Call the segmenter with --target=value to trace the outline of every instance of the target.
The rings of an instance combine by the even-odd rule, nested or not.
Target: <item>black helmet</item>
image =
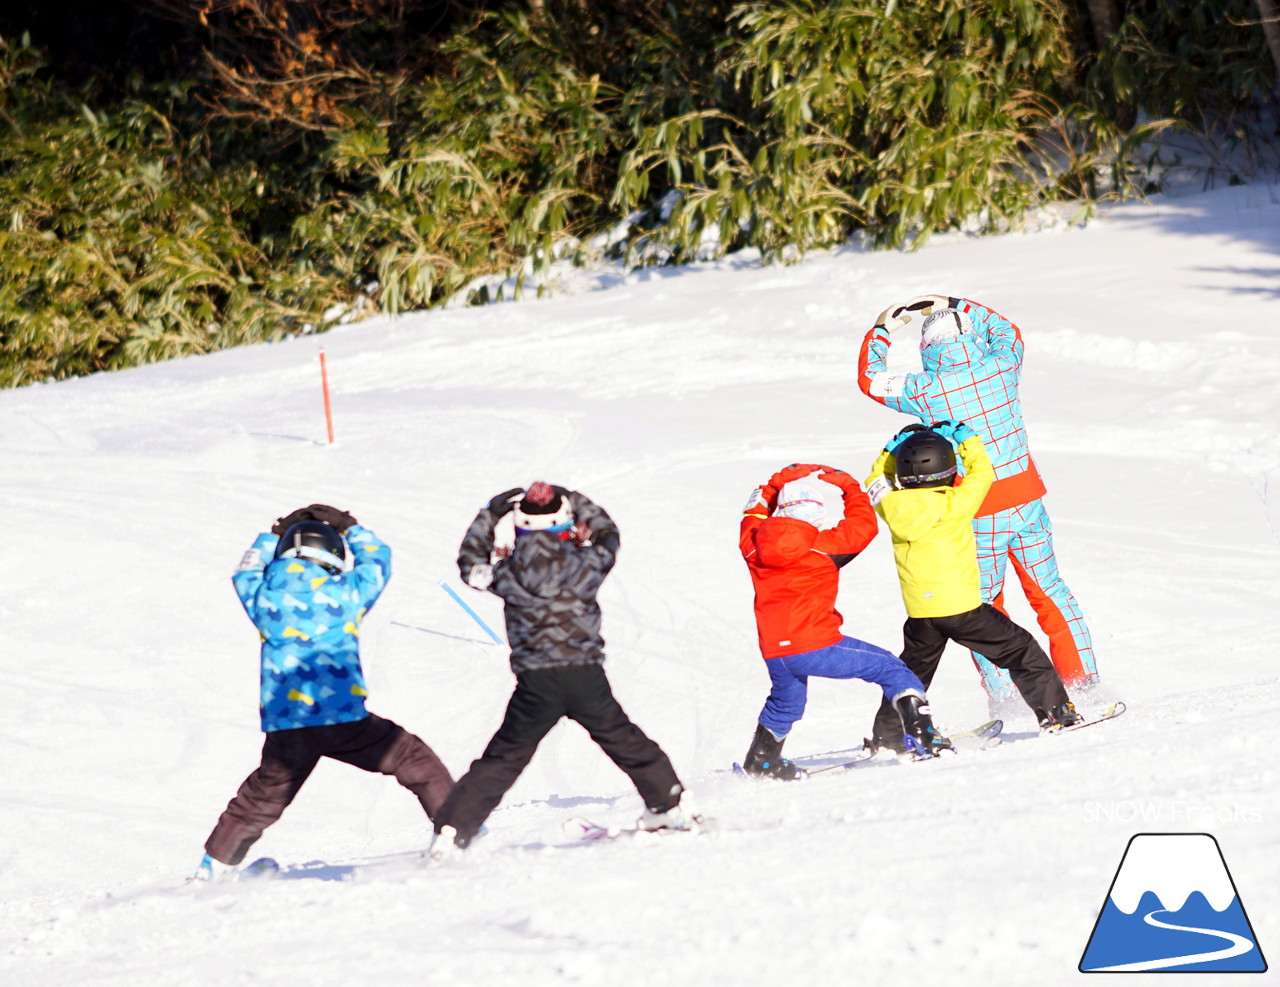
[[[957,472],[955,451],[949,439],[937,432],[927,428],[913,431],[894,451],[896,479],[900,487],[919,488],[952,486]]]
[[[345,543],[340,533],[328,524],[313,520],[305,520],[294,524],[287,529],[277,545],[275,559],[299,558],[316,563],[332,573],[342,572],[346,551]]]

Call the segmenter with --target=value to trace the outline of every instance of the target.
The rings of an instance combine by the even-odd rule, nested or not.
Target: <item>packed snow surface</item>
[[[836,249],[785,267],[762,267],[755,256],[628,274],[606,268],[570,276],[554,299],[379,318],[327,334],[1,393],[6,554],[0,928],[0,981],[7,985],[559,985],[1051,985],[1077,982],[1079,961],[1130,837],[1148,831],[1215,835],[1265,954],[1280,956],[1280,792],[1276,759],[1280,661],[1280,193],[1266,182],[1114,207],[1090,225],[984,239],[943,235],[915,254]],[[756,647],[749,578],[735,547],[740,511],[750,489],[789,462],[826,462],[863,478],[882,443],[908,420],[867,400],[855,386],[858,345],[877,313],[891,303],[929,292],[973,297],[1020,324],[1026,341],[1023,398],[1033,450],[1047,483],[1060,564],[1091,625],[1104,685],[1079,701],[1087,715],[1122,697],[1128,714],[1098,727],[1042,739],[1027,712],[1010,715],[1002,747],[924,764],[882,761],[793,785],[745,782],[729,770],[746,752],[769,681]],[[363,629],[370,708],[422,736],[458,776],[496,729],[513,683],[506,656],[439,586],[446,580],[496,629],[501,603],[459,584],[455,551],[475,511],[495,492],[541,479],[581,489],[614,515],[624,547],[602,594],[609,675],[625,708],[667,751],[716,833],[585,844],[561,833],[568,816],[627,826],[642,808],[627,780],[571,722],[556,727],[464,860],[429,871],[418,863],[430,831],[415,800],[391,780],[326,761],[252,853],[280,860],[283,879],[178,892],[216,818],[258,759],[258,641],[228,578],[254,536],[292,508],[319,501],[349,510],[394,548],[394,577]],[[879,691],[866,683],[813,680],[808,711],[787,740],[787,753],[812,767],[846,758],[868,732]],[[841,572],[846,633],[898,649],[903,615],[887,533]],[[958,731],[987,719],[987,702],[966,653],[952,647],[930,694],[939,724]],[[326,349],[337,442],[326,442],[317,355]]]

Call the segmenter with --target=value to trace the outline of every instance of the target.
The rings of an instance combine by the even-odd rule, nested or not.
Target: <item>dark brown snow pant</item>
[[[594,664],[522,672],[517,675],[517,685],[508,705],[503,722],[480,757],[471,763],[469,771],[460,779],[434,821],[437,833],[445,824],[455,827],[457,845],[466,846],[530,761],[541,740],[564,716],[576,721],[631,780],[649,809],[662,813],[679,803],[682,787],[666,754],[631,721],[613,695],[603,668]]]
[[[952,616],[925,618],[908,618],[904,625],[904,649],[900,658],[921,680],[927,690],[935,674],[948,640],[986,656],[995,666],[1008,670],[1012,681],[1024,700],[1037,715],[1068,701],[1069,697],[1052,662],[1031,634],[1000,611],[988,604],[983,604],[973,610]],[[903,728],[898,712],[884,699],[875,717],[873,737],[877,743],[899,748],[902,744]]]
[[[418,798],[429,818],[433,819],[454,785],[448,770],[428,745],[393,722],[372,714],[356,722],[300,728],[266,733],[260,767],[248,777],[228,805],[205,844],[205,851],[216,860],[233,866],[241,863],[250,847],[282,815],[322,757],[329,757],[368,771],[391,775]]]

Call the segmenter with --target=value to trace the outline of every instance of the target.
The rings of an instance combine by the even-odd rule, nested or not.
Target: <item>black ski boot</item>
[[[780,756],[784,740],[777,737],[762,724],[758,724],[751,746],[744,760],[743,767],[746,774],[757,777],[765,777],[783,781],[797,780],[803,777],[803,771],[792,762]]]
[[[1084,722],[1084,718],[1076,709],[1073,702],[1069,701],[1053,707],[1047,711],[1038,709],[1036,712],[1041,732],[1057,732],[1066,727],[1077,725]]]
[[[935,756],[943,751],[955,751],[952,742],[938,732],[931,719],[931,711],[925,699],[917,694],[907,693],[896,698],[892,703],[902,720],[905,741],[917,758],[927,758]]]
[[[904,735],[900,734],[896,737],[875,736],[863,739],[863,747],[869,756],[875,756],[882,751],[887,751],[897,755],[908,753],[909,749]]]

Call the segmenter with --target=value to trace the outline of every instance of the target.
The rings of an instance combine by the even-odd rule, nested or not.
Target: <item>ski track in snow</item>
[[[761,269],[749,254],[674,270],[573,273],[573,292],[553,299],[383,318],[325,335],[338,444],[325,445],[315,339],[303,338],[1,394],[10,587],[0,600],[10,696],[0,730],[6,765],[0,797],[0,982],[15,985],[559,985],[928,983],[936,986],[1070,984],[1128,838],[1137,832],[1210,832],[1217,836],[1263,950],[1280,941],[1279,785],[1269,738],[1280,711],[1280,538],[1277,534],[1280,398],[1274,334],[1280,217],[1273,184],[1114,207],[1089,227],[992,238],[941,236],[914,254],[826,251],[792,267]],[[857,350],[870,320],[890,302],[937,290],[986,301],[1021,325],[1027,344],[1022,397],[1065,575],[1089,619],[1105,682],[1087,709],[1125,699],[1125,717],[1079,733],[1039,739],[1029,714],[1009,717],[1003,746],[927,764],[883,763],[792,786],[741,781],[728,768],[745,753],[769,680],[756,651],[749,578],[735,549],[738,515],[749,490],[787,462],[824,461],[863,477],[880,445],[905,421],[856,391]],[[228,580],[253,535],[296,505],[324,501],[350,509],[394,548],[394,577],[363,630],[370,708],[422,736],[459,775],[497,727],[512,685],[506,657],[441,590],[473,512],[496,491],[542,478],[584,489],[619,521],[624,549],[601,595],[610,678],[625,709],[665,748],[717,831],[707,836],[584,844],[559,829],[570,815],[626,827],[642,808],[626,779],[572,723],[556,727],[463,861],[428,871],[414,863],[430,834],[415,801],[388,779],[323,762],[286,814],[250,853],[280,859],[285,879],[179,893],[219,812],[257,761],[257,641]],[[858,747],[880,698],[874,686],[816,679],[787,754],[818,760]],[[897,649],[903,616],[887,534],[842,572],[846,633]],[[930,692],[943,729],[960,730],[988,718],[967,654],[951,649]],[[501,631],[500,602],[466,590],[480,617]],[[1034,627],[1030,609],[1011,598],[1014,619]]]

